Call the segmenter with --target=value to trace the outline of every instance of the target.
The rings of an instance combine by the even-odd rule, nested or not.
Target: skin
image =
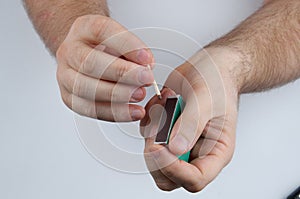
[[[56,55],[58,63],[57,75],[62,97],[67,106],[82,115],[109,121],[129,121],[142,119],[141,124],[141,132],[145,138],[145,157],[147,165],[158,187],[163,190],[169,191],[182,187],[191,192],[199,192],[215,178],[230,161],[234,151],[239,96],[243,93],[257,92],[280,86],[300,77],[300,28],[300,0],[270,0],[265,2],[264,6],[229,33],[211,43],[173,71],[168,78],[162,93],[163,100],[159,100],[155,95],[144,108],[127,102],[137,102],[143,99],[145,95],[144,87],[149,85],[153,80],[152,71],[146,71],[142,82],[138,81],[140,71],[144,70],[146,65],[154,62],[151,52],[141,40],[127,31],[124,27],[109,18],[105,1],[88,0],[84,1],[70,1],[25,0],[25,5],[36,28],[52,53]],[[184,111],[172,130],[169,146],[154,145],[154,136],[158,126],[157,116],[165,102],[167,97],[176,94],[181,94],[186,104]],[[191,149],[191,155],[189,163],[177,159],[176,155],[182,154]],[[113,109],[123,113],[121,117],[114,117]],[[143,90],[140,95],[136,94],[139,89]],[[133,114],[135,110],[140,111],[140,114]]]
[[[57,70],[57,78],[63,101],[69,108],[81,115],[102,120],[124,122],[139,120],[143,118],[145,114],[144,108],[133,103],[143,100],[146,94],[144,87],[150,85],[154,80],[153,73],[146,67],[147,63],[151,65],[154,61],[152,53],[142,41],[117,22],[108,17],[108,10],[106,5],[106,1],[92,0],[67,0],[61,1],[55,0],[51,1],[45,0],[25,0],[24,2],[32,21],[51,53],[56,55],[58,65]]]
[[[154,138],[151,132],[157,132],[157,125],[150,119],[158,116],[151,115],[151,108],[156,104],[164,104],[164,100],[159,102],[157,97],[152,98],[146,107],[148,113],[141,123],[141,131],[146,138],[145,157],[148,167],[158,187],[163,190],[170,191],[182,187],[191,192],[199,192],[213,180],[230,161],[234,152],[236,123],[237,121],[238,101],[240,94],[261,91],[277,87],[300,77],[300,59],[297,55],[300,51],[300,2],[296,0],[284,1],[274,0],[268,2],[259,10],[242,23],[230,33],[208,45],[205,49],[196,54],[187,62],[180,66],[171,74],[166,82],[166,87],[172,88],[177,94],[181,94],[187,104],[181,116],[172,130],[169,145],[166,147],[153,144]],[[179,160],[174,154],[179,155],[183,154],[192,149],[189,163]],[[163,95],[164,99],[174,91],[166,90]],[[210,73],[217,68],[219,73]],[[224,87],[219,87],[221,82]]]

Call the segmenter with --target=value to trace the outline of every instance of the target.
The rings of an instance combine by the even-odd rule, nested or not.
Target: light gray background
[[[202,198],[210,199],[221,198],[242,198],[246,199],[259,198],[283,198],[300,184],[300,169],[299,149],[300,131],[299,122],[300,104],[299,81],[266,93],[243,96],[241,102],[237,133],[237,145],[235,155],[229,166],[225,168],[215,181],[199,194],[190,194],[182,190],[177,190],[171,193],[163,193],[156,188],[150,175],[137,175],[122,173],[110,169],[99,163],[89,155],[81,144],[77,135],[72,112],[67,109],[61,101],[55,77],[56,65],[55,60],[50,57],[32,27],[19,1],[0,1],[0,8],[0,55],[1,59],[0,90],[0,197],[5,199],[70,198],[78,199],[119,198]],[[203,45],[223,34],[249,15],[261,5],[261,0],[229,0],[225,1],[209,0],[197,0],[186,1],[168,0],[162,1],[130,0],[125,1],[109,0],[113,17],[129,28],[136,28],[148,26],[156,26],[178,30],[190,36]],[[173,60],[163,60],[170,65],[174,64]],[[113,133],[118,136],[118,131]]]

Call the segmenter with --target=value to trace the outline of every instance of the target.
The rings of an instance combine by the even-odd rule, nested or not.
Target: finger
[[[144,157],[147,167],[157,186],[159,188],[162,190],[166,191],[170,191],[175,189],[179,187],[179,186],[164,175],[159,169],[159,168],[155,162],[151,153],[149,150],[150,148],[154,143],[155,136],[153,137],[148,137],[145,141]],[[156,129],[154,128],[153,130],[155,131]]]
[[[144,157],[147,167],[157,186],[159,188],[162,190],[166,191],[170,191],[175,189],[179,187],[179,186],[168,178],[160,171],[158,166],[156,164],[150,151],[149,150],[149,146],[153,145],[154,139],[154,137],[150,138],[147,138],[146,141],[147,148],[146,146],[144,152]]]
[[[96,46],[92,46],[97,50],[99,50],[104,52],[113,56],[118,57],[120,58],[122,55],[120,53],[113,49],[107,47],[103,45],[98,45]]]
[[[219,152],[225,151],[225,150],[229,145],[231,136],[225,135],[224,135],[222,131],[224,130],[225,124],[225,119],[224,117],[220,117],[218,118],[214,118],[209,121],[206,126],[201,136],[193,148],[191,155],[192,160],[193,159],[197,157],[204,157],[209,154],[211,154],[212,151],[217,149],[221,151]]]
[[[198,168],[193,165],[181,160],[180,160],[165,147],[158,145],[153,145],[151,149],[150,150],[152,153],[155,162],[157,166],[160,170],[165,176],[176,184],[181,186],[188,190],[188,191],[195,192],[199,191],[204,187],[206,182],[202,174],[198,169]]]
[[[181,155],[192,149],[198,139],[201,135],[209,119],[210,114],[210,110],[206,108],[201,109],[199,103],[203,103],[209,107],[209,102],[206,102],[207,98],[202,95],[197,97],[195,96],[190,96],[186,101],[186,105],[181,115],[176,122],[172,130],[170,138],[169,148],[173,153],[177,155]]]
[[[145,97],[146,93],[145,89],[127,85],[119,83],[115,84],[116,83],[95,79],[77,72],[72,69],[66,69],[64,72],[63,80],[60,80],[64,85],[69,92],[79,97],[87,99],[92,101],[105,102],[121,103],[136,102],[141,101]]]
[[[85,45],[77,44],[79,46],[71,45],[70,50],[66,50],[65,55],[67,60],[67,64],[71,66],[75,70],[92,77],[109,81],[118,82],[127,84],[131,85],[142,86],[147,84],[151,84],[154,80],[153,74],[151,70],[144,66],[139,65],[130,61],[125,60],[111,55],[99,50],[93,49]],[[71,51],[74,53],[69,53],[66,51]]]
[[[194,79],[195,80],[186,79],[184,75],[178,71],[175,70],[170,76],[166,82],[166,85],[169,85],[173,89],[179,94],[181,94],[186,105],[180,117],[179,117],[172,130],[170,138],[169,148],[171,152],[177,155],[181,155],[192,149],[198,139],[203,131],[207,123],[211,117],[211,98],[208,90],[204,82],[200,80]]]
[[[195,183],[188,181],[183,184],[184,188],[192,192],[196,192],[200,191],[204,188],[218,176],[218,175],[227,164],[224,160],[225,159],[217,154],[215,155],[208,155],[204,157],[206,158],[200,157],[195,159],[190,162],[190,164],[195,166],[198,170],[200,174],[199,180],[198,183]]]
[[[145,110],[141,106],[130,104],[120,104],[101,102],[96,102],[90,101],[68,93],[67,91],[63,91],[62,97],[64,102],[70,109],[83,116],[87,116],[88,117],[107,121],[118,122],[124,122],[135,121],[139,120],[143,118],[145,114]]]
[[[208,155],[218,155],[219,157],[223,157],[225,164],[229,163],[232,157],[234,151],[235,143],[235,125],[232,125],[224,116],[222,117],[213,118],[213,119],[209,121],[203,132],[200,139],[199,139],[191,152],[191,159],[200,158],[204,158]]]
[[[143,42],[136,36],[121,25],[112,19],[108,17],[96,15],[90,15],[78,18],[73,25],[71,29],[71,33],[78,39],[89,42],[95,44],[101,44],[115,50],[120,54],[125,56],[127,59],[140,64],[148,64],[153,63],[153,56],[151,52]]]
[[[203,186],[204,186],[211,182],[231,160],[233,155],[235,143],[235,133],[234,126],[231,125],[229,121],[222,117],[220,118],[214,118],[209,122],[204,131],[202,137],[197,142],[195,146],[191,152],[191,159],[193,159],[190,163],[196,166],[202,175],[203,181]]]
[[[88,45],[92,48],[96,50],[102,51],[115,57],[122,58],[122,59],[126,59],[125,57],[115,50],[107,47],[101,44],[99,45]]]
[[[150,173],[154,180],[158,188],[164,191],[171,191],[176,189],[180,187],[180,186],[175,183],[168,178],[159,170],[155,171],[150,172]]]

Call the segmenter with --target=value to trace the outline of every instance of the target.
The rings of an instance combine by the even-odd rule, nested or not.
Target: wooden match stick
[[[162,97],[159,89],[156,81],[154,80],[153,84],[156,94],[160,100],[161,98],[162,100]],[[151,69],[150,65],[147,65],[148,69],[151,70]]]

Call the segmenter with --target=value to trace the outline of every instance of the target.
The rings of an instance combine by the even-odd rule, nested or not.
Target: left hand
[[[234,63],[218,56],[213,56],[214,62],[210,59],[212,58],[202,51],[198,54],[172,72],[165,83],[165,87],[162,91],[162,101],[155,96],[150,100],[146,106],[146,115],[141,122],[141,132],[145,139],[145,158],[148,168],[158,187],[162,190],[169,191],[182,187],[191,192],[197,192],[201,190],[214,179],[229,162],[233,155],[235,143],[235,133],[237,116],[238,98],[236,82],[231,75],[228,65]],[[154,144],[155,136],[158,130],[158,120],[167,97],[176,94],[180,94],[186,103],[185,109],[175,124],[173,128],[168,146],[158,145]],[[188,163],[178,159],[177,156],[185,153],[191,149],[191,155]],[[216,64],[223,64],[218,66]]]

